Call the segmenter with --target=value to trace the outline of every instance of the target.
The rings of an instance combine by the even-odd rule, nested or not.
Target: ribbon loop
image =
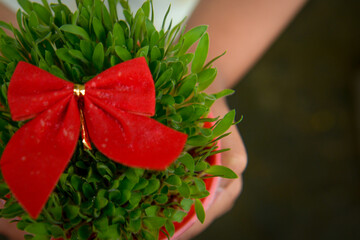
[[[65,98],[73,95],[73,85],[75,84],[63,80],[35,66],[25,62],[19,62],[12,76],[8,90],[8,100],[12,118],[17,121],[26,120],[33,118],[42,112],[48,109]]]

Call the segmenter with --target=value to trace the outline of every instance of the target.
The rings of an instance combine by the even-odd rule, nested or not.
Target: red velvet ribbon
[[[32,119],[20,128],[11,138],[4,151],[0,161],[1,170],[4,178],[10,189],[19,202],[33,218],[37,218],[71,158],[79,139],[80,127],[80,109],[83,113],[90,140],[97,149],[105,155],[116,162],[129,166],[157,170],[163,170],[167,167],[179,156],[186,142],[187,135],[174,130],[150,118],[155,112],[155,91],[153,79],[145,59],[140,57],[117,65],[103,72],[85,84],[85,93],[82,97],[83,104],[78,104],[79,97],[74,93],[74,84],[59,78],[33,65],[23,62],[19,62],[11,79],[8,91],[8,100],[12,118],[17,121]]]

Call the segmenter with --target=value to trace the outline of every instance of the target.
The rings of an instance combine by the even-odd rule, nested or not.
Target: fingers
[[[228,185],[217,197],[214,202],[206,212],[205,222],[202,225],[197,219],[192,227],[181,236],[180,235],[179,240],[187,240],[192,238],[197,235],[205,229],[217,218],[230,210],[233,206],[242,189],[242,184],[241,177],[230,182]]]
[[[4,219],[0,219],[0,234],[2,234],[9,238],[7,239],[16,240],[20,240],[24,239],[24,235],[25,233],[16,228],[16,223],[9,223],[9,220]]]

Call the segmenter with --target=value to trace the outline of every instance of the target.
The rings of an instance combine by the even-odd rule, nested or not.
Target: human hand
[[[16,228],[16,222],[12,223],[11,224],[9,219],[0,219],[0,239],[3,239],[2,236],[6,236],[5,237],[4,239],[15,240],[23,240],[24,238],[24,232]],[[4,204],[4,200],[0,200],[0,209],[2,209]]]
[[[206,211],[206,216],[205,221],[202,225],[197,219],[193,226],[181,235],[177,240],[187,240],[192,238],[204,231],[215,219],[230,211],[241,192],[242,186],[242,178],[241,176],[246,167],[247,161],[247,154],[242,139],[235,125],[228,130],[232,133],[221,140],[221,144],[222,148],[229,148],[232,150],[222,153],[222,165],[223,165],[233,170],[239,177],[236,179],[221,179],[215,199]],[[212,111],[214,116],[224,116],[229,110],[224,100],[219,100],[213,105]]]

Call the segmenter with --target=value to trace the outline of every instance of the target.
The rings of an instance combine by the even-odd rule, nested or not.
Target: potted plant
[[[27,232],[26,239],[147,239],[170,238],[191,224],[193,215],[203,222],[206,215],[202,202],[209,203],[214,194],[209,195],[216,187],[216,177],[237,178],[236,174],[229,169],[220,165],[218,154],[229,149],[218,150],[218,141],[227,135],[226,131],[234,122],[235,112],[231,111],[221,119],[209,117],[210,108],[216,99],[232,94],[232,90],[225,90],[215,94],[206,94],[204,91],[216,77],[216,69],[212,67],[213,60],[205,64],[209,45],[209,39],[206,26],[198,26],[187,32],[183,32],[183,23],[158,30],[153,25],[154,11],[151,1],[147,1],[133,15],[126,1],[109,0],[109,8],[100,0],[77,0],[77,10],[73,13],[61,2],[49,5],[46,0],[41,4],[20,0],[23,11],[17,11],[19,29],[0,21],[0,75],[1,81],[0,142],[0,198],[6,201],[0,212],[0,217],[16,221],[18,228]],[[118,19],[117,4],[123,8],[124,20]],[[195,53],[187,52],[197,41]],[[3,29],[10,30],[14,36],[8,36]]]

